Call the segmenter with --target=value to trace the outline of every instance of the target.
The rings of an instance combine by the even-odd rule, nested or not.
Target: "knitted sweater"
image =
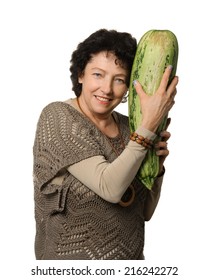
[[[72,174],[68,172],[67,167],[80,161],[98,155],[103,155],[110,163],[118,156],[112,151],[112,147],[106,137],[86,118],[75,109],[67,104],[62,102],[54,102],[45,107],[42,112],[38,122],[34,146],[34,188],[35,210],[36,228],[35,251],[37,259],[139,259],[143,259],[144,237],[144,208],[148,191],[138,180],[134,179],[132,183],[136,192],[136,196],[134,201],[129,207],[125,208],[117,204],[111,203],[103,199],[75,178]],[[127,117],[117,113],[119,121],[120,130],[125,144],[129,142],[129,136],[130,132]],[[57,185],[52,182],[54,178],[59,175],[64,175],[64,179],[62,185]],[[128,189],[126,195],[128,195]]]

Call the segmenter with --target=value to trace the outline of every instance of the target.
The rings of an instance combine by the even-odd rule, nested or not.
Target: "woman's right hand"
[[[169,86],[168,85],[170,75],[172,70],[172,66],[168,66],[164,73],[159,87],[155,94],[151,96],[145,93],[141,85],[138,81],[134,81],[134,85],[137,93],[139,95],[141,107],[142,115],[142,119],[141,126],[155,133],[162,120],[168,113],[174,104],[175,103],[174,98],[177,92],[176,87],[178,83],[178,77],[176,76],[174,77]]]

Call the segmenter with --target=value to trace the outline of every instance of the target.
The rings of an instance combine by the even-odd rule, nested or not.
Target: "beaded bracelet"
[[[135,132],[133,132],[130,137],[130,140],[135,141],[139,144],[148,149],[149,149],[153,146],[153,142],[147,138],[143,137],[144,136],[139,135]]]

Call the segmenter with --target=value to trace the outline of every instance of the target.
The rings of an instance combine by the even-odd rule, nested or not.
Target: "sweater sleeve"
[[[63,102],[52,102],[43,109],[38,121],[33,149],[33,173],[34,183],[41,192],[48,193],[56,191],[56,188],[51,188],[49,183],[55,178],[59,177],[65,172],[67,167],[87,158],[99,155],[103,155],[102,147],[97,139],[100,139],[100,133],[96,127],[92,125],[89,121],[83,118],[74,108]]]
[[[135,176],[146,154],[147,150],[142,146],[130,140],[125,149],[117,159],[110,163],[101,155],[88,158],[79,162],[68,167],[68,171],[75,177],[84,184],[104,199],[110,202],[114,203],[118,203],[126,190],[131,183]],[[155,134],[141,127],[137,131],[137,133],[146,137],[153,140],[155,138]]]

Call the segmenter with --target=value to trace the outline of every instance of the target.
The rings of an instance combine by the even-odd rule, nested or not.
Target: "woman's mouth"
[[[108,98],[95,95],[96,99],[102,102],[106,102],[105,103],[112,101],[112,99]]]

